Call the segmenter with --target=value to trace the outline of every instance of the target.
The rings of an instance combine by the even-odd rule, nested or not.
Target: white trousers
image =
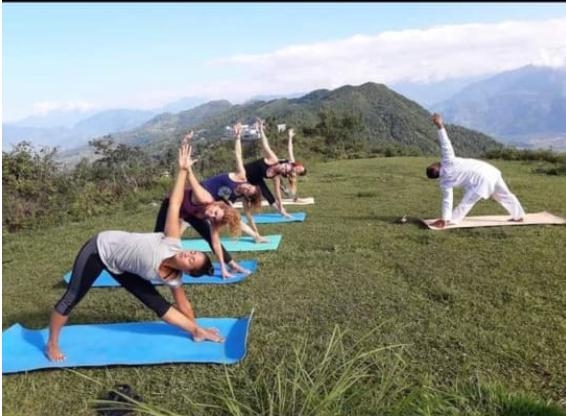
[[[510,215],[512,219],[517,220],[524,217],[525,213],[518,199],[509,189],[501,176],[495,186],[494,191],[491,197],[501,205]],[[466,192],[460,203],[453,211],[450,223],[458,223],[465,217],[477,202],[482,198],[471,190],[470,192]]]

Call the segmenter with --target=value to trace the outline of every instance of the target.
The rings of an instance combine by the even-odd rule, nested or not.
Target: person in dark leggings
[[[216,342],[223,342],[223,338],[215,328],[203,328],[197,325],[192,307],[182,287],[182,274],[186,273],[195,276],[213,273],[210,258],[203,252],[182,250],[180,237],[182,232],[179,216],[185,182],[192,163],[189,146],[184,143],[179,151],[179,172],[171,195],[163,233],[136,233],[121,231],[103,231],[90,238],[83,246],[75,259],[68,288],[52,310],[49,327],[49,336],[45,351],[48,358],[53,361],[63,361],[65,357],[59,346],[60,333],[74,307],[81,301],[102,271],[106,270],[126,289],[164,321],[190,333],[195,341],[209,340]],[[154,281],[160,281],[170,287],[175,303],[171,304],[154,288]]]
[[[306,175],[306,169],[304,165],[296,161],[280,160],[270,147],[264,129],[264,121],[257,119],[256,127],[260,135],[263,153],[264,158],[245,164],[244,166],[249,183],[259,186],[263,195],[270,205],[284,216],[289,218],[290,216],[285,209],[282,202],[281,189],[281,177],[288,178],[292,175],[297,175],[301,176]],[[264,179],[273,179],[276,197],[274,197]]]
[[[223,200],[216,201],[212,194],[198,181],[192,169],[192,159],[188,171],[188,178],[189,186],[185,187],[182,202],[179,208],[179,218],[189,223],[208,243],[221,265],[221,272],[223,279],[235,276],[228,271],[227,266],[235,272],[250,274],[250,271],[240,266],[225,249],[220,241],[220,229],[227,225],[233,237],[241,232],[241,222],[239,212]],[[165,213],[170,210],[170,198],[164,198],[158,213],[154,230],[163,230]],[[185,137],[190,140],[192,132]]]
[[[241,222],[240,226],[243,231],[255,239],[256,243],[268,242],[259,233],[252,214],[261,208],[261,192],[259,187],[250,184],[247,180],[242,158],[241,141],[240,136],[242,124],[238,123],[233,127],[235,139],[235,149],[236,171],[232,172],[219,174],[200,182],[203,188],[205,188],[216,201],[223,201],[230,205],[241,198],[245,214],[248,220],[248,224]],[[156,221],[154,232],[162,231],[165,223],[165,215],[168,205],[168,196],[162,202]],[[210,239],[210,234],[203,223],[194,228],[202,236],[211,244]],[[224,258],[229,260],[231,257],[226,251],[224,247],[222,247]],[[181,212],[181,218],[190,223],[186,212]],[[189,198],[190,192],[190,187],[186,187],[184,198]]]

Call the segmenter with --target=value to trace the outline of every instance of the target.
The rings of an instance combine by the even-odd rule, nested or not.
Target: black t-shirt
[[[263,158],[252,162],[246,163],[244,166],[246,173],[247,179],[249,183],[260,187],[261,192],[263,196],[268,202],[271,206],[275,201],[275,199],[264,180],[267,176],[267,171],[272,165],[267,164]]]

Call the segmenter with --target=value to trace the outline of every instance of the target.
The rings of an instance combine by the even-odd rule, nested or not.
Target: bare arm
[[[275,190],[276,205],[277,205],[279,209],[278,209],[281,214],[286,217],[290,218],[290,216],[286,211],[283,205],[281,191],[281,179],[280,175],[278,175],[273,178]]]
[[[242,231],[250,236],[254,239],[256,243],[264,243],[268,241],[268,240],[261,236],[253,218],[253,216],[250,210],[249,204],[244,200],[244,212],[248,221],[248,225],[242,221],[241,224],[240,222]]]
[[[198,203],[203,204],[214,202],[214,198],[212,196],[199,182],[194,173],[192,169],[192,164],[188,169],[188,173],[187,177],[189,184]]]
[[[268,162],[269,164],[273,164],[278,162],[278,157],[270,147],[264,129],[264,122],[258,119],[256,126],[260,134],[262,146],[264,157]]]
[[[194,312],[191,304],[182,286],[177,287],[171,287],[172,294],[175,301],[175,307],[184,315],[189,319],[194,320],[195,318]]]
[[[205,328],[199,327],[194,319],[190,319],[174,307],[170,307],[166,313],[162,316],[162,320],[170,324],[178,327],[187,332],[191,333],[194,341],[198,342],[208,340],[215,342],[223,342],[224,338],[220,334],[218,330],[214,328]]]
[[[241,133],[241,124],[237,123],[234,127],[235,139],[235,148],[236,170],[236,174],[239,180],[243,181],[247,181],[246,171],[244,166],[242,156]]]
[[[169,203],[164,230],[165,236],[176,238],[180,238],[184,230],[182,224],[180,217],[180,211],[184,196],[184,192],[186,180],[190,166],[194,162],[190,156],[191,149],[188,143],[192,135],[192,131],[183,139],[183,143],[179,149],[178,164],[179,165],[177,177],[173,189],[169,198]]]
[[[295,159],[293,149],[293,143],[294,131],[293,129],[289,129],[288,134],[288,160],[293,163],[295,162]]]
[[[220,240],[219,230],[215,226],[211,226],[211,237],[212,249],[220,264],[222,277],[225,278],[233,277],[232,273],[229,273],[226,267],[223,254],[222,248]]]

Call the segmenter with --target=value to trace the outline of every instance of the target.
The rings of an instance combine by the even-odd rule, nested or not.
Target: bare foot
[[[64,355],[57,345],[53,345],[49,344],[46,349],[46,354],[50,361],[55,361],[59,362],[65,360],[65,356]]]

